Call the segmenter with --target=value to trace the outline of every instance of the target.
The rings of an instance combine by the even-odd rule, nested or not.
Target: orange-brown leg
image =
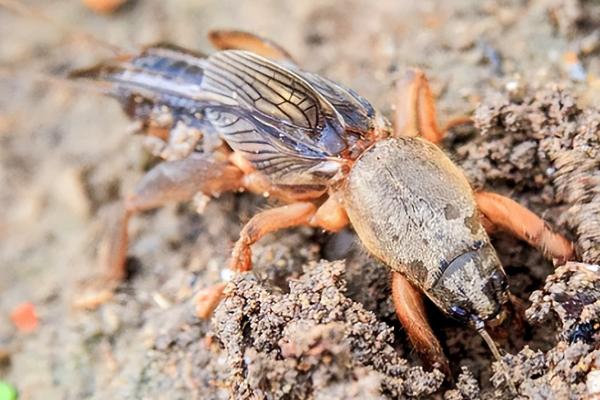
[[[338,232],[350,223],[346,212],[341,203],[338,194],[333,193],[318,209],[310,222],[311,226],[322,228],[330,232]]]
[[[436,366],[450,378],[450,371],[448,361],[437,338],[429,325],[421,293],[410,284],[407,279],[397,272],[393,272],[392,277],[392,296],[397,316],[407,333],[410,340],[414,347],[428,367]]]
[[[252,269],[251,250],[252,245],[266,235],[275,231],[296,226],[304,225],[308,225],[312,217],[315,215],[317,208],[313,203],[307,202],[298,202],[264,211],[252,217],[248,223],[243,227],[239,238],[234,247],[230,264],[230,270],[237,272],[245,272]],[[226,285],[225,283],[220,283],[202,290],[197,294],[195,299],[196,305],[196,315],[200,318],[204,319],[208,318],[219,303]]]
[[[333,195],[318,208],[311,202],[297,202],[261,212],[253,217],[243,228],[233,250],[230,268],[234,271],[244,272],[251,270],[251,246],[267,234],[283,229],[305,225],[322,228],[329,231],[338,231],[348,224],[348,220],[345,212]],[[325,212],[330,214],[325,216]]]
[[[253,217],[243,228],[233,250],[230,265],[230,269],[235,272],[245,272],[252,269],[251,246],[267,234],[283,229],[303,225],[318,227],[331,231],[338,231],[348,224],[347,215],[334,195],[318,207],[310,202],[298,202],[261,212]],[[226,284],[221,283],[203,290],[196,297],[196,313],[199,318],[208,318],[219,302]]]
[[[287,51],[277,44],[272,41],[248,32],[233,30],[214,30],[209,33],[209,39],[214,47],[220,50],[235,49],[250,51],[257,54],[276,61],[285,61],[290,63],[294,63],[293,59]]]
[[[405,76],[396,83],[396,105],[394,115],[394,130],[396,135],[408,136],[412,137],[421,136],[434,143],[439,143],[444,137],[447,130],[455,126],[462,125],[470,122],[471,118],[464,116],[453,118],[447,122],[443,129],[438,126],[436,113],[435,102],[427,79],[423,71],[416,69],[409,69]]]
[[[435,103],[426,76],[421,70],[415,69],[409,69],[404,78],[398,81],[396,85],[396,107],[394,115],[394,129],[396,134],[411,137],[421,136],[434,143],[440,142],[443,138],[443,133],[439,128],[436,119]]]
[[[244,272],[248,271],[252,268],[251,253],[251,246],[263,237],[270,233],[283,229],[293,227],[304,225],[308,225],[318,208],[313,203],[307,202],[299,202],[267,210],[260,213],[251,218],[249,222],[243,227],[239,238],[234,247],[230,264],[230,269],[237,272]]]
[[[223,293],[227,285],[227,282],[221,282],[217,284],[206,288],[199,291],[195,296],[194,303],[195,301],[195,312],[197,317],[201,319],[208,319],[212,314],[214,310],[219,304],[223,296]]]
[[[560,234],[553,231],[542,219],[526,208],[506,197],[491,192],[478,192],[475,196],[478,207],[485,219],[484,227],[489,230],[497,228],[507,231],[542,251],[544,255],[554,260],[555,264],[563,264],[574,257],[574,247],[572,243]]]
[[[207,195],[215,195],[222,192],[234,190],[241,188],[242,172],[236,167],[226,162],[218,161],[203,155],[194,154],[182,160],[161,163],[148,172],[139,183],[131,195],[126,198],[120,206],[117,216],[109,225],[101,263],[106,269],[109,280],[114,281],[119,281],[123,279],[125,272],[125,261],[127,252],[128,240],[127,228],[129,219],[137,213],[159,207],[169,202],[177,202],[190,200],[196,193],[201,192]]]

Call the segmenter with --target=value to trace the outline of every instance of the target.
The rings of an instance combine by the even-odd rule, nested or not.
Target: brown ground
[[[365,255],[349,231],[331,237],[305,228],[273,235],[255,246],[255,273],[235,279],[230,295],[208,323],[194,318],[191,299],[196,291],[217,281],[242,223],[267,204],[248,195],[228,195],[210,203],[201,217],[188,205],[167,207],[136,218],[132,224],[131,264],[139,269],[112,301],[92,313],[71,307],[80,293],[81,281],[96,275],[95,252],[110,204],[135,183],[151,161],[140,145],[141,138],[125,134],[128,123],[115,102],[71,88],[32,81],[35,72],[60,74],[107,56],[106,52],[54,27],[0,10],[0,293],[0,378],[18,387],[22,399],[147,398],[310,398],[314,399],[428,397],[452,399],[509,398],[502,373],[492,374],[491,356],[475,333],[444,318],[432,308],[432,321],[449,354],[457,386],[443,386],[439,372],[424,372],[396,321],[389,297],[388,271]],[[520,394],[533,398],[579,398],[600,385],[599,323],[600,199],[600,5],[593,0],[483,1],[438,2],[358,1],[172,1],[136,1],[111,17],[95,15],[74,1],[30,2],[71,29],[82,28],[121,46],[167,41],[208,51],[205,35],[210,28],[224,27],[251,30],[281,42],[307,68],[351,86],[389,114],[393,82],[409,64],[425,68],[439,99],[440,118],[474,112],[476,128],[453,132],[444,145],[476,186],[507,194],[544,216],[549,222],[576,241],[582,263],[570,263],[546,279],[553,269],[536,251],[502,234],[493,239],[518,297],[535,302],[526,314],[531,323],[522,330],[512,329],[501,345]],[[31,334],[19,333],[8,320],[9,311],[24,301],[34,302],[42,324]]]

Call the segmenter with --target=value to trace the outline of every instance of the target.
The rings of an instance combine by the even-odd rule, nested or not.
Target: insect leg
[[[221,282],[217,284],[201,290],[196,294],[194,299],[196,316],[201,319],[208,319],[211,315],[222,299],[224,290],[227,285],[227,282]]]
[[[252,269],[251,250],[252,245],[266,235],[275,231],[287,228],[304,225],[308,225],[317,211],[317,207],[312,202],[298,202],[264,211],[252,217],[248,223],[242,229],[240,236],[234,247],[230,264],[230,270],[237,272],[245,272]],[[224,282],[208,288],[203,290],[196,295],[196,315],[200,318],[204,319],[209,317],[219,302],[226,285]]]
[[[243,228],[233,250],[230,268],[234,271],[244,272],[248,271],[252,268],[251,257],[251,245],[255,243],[263,237],[270,233],[287,228],[304,225],[308,225],[310,221],[315,214],[317,208],[312,202],[298,202],[264,211],[254,216],[250,220]]]
[[[434,143],[439,143],[444,137],[447,130],[455,126],[466,124],[472,122],[470,117],[462,116],[450,119],[443,128],[439,127],[437,121],[435,103],[427,78],[423,71],[416,69],[409,69],[405,76],[396,83],[396,105],[394,115],[394,131],[396,135],[410,136],[411,137],[421,136]]]
[[[291,55],[279,45],[270,40],[248,32],[233,30],[212,30],[208,36],[211,43],[217,50],[226,50],[231,49],[246,50],[270,59],[276,61],[280,61],[287,62],[294,65],[295,63]]]
[[[425,363],[431,366],[437,364],[441,371],[445,373],[447,377],[451,377],[448,361],[437,338],[435,336],[428,322],[426,313],[421,293],[410,284],[400,273],[392,272],[392,296],[397,316],[405,329],[412,344]]]
[[[341,204],[337,195],[333,193],[317,210],[310,222],[310,226],[320,227],[331,232],[338,232],[350,223],[346,212]]]
[[[161,163],[149,171],[138,184],[133,193],[124,200],[120,207],[117,215],[108,228],[104,254],[101,258],[101,264],[107,269],[109,280],[118,281],[124,277],[128,239],[127,228],[129,219],[135,214],[147,210],[159,207],[171,201],[177,202],[190,200],[196,193],[201,192],[207,195],[215,195],[222,192],[235,190],[241,187],[242,172],[236,167],[226,162],[215,160],[212,155],[208,156],[194,153],[185,159]]]
[[[562,235],[553,231],[546,222],[529,210],[509,198],[491,192],[477,192],[475,196],[478,207],[484,217],[484,226],[488,230],[498,228],[508,232],[542,251],[544,255],[554,260],[556,264],[562,264],[574,258],[574,245]]]
[[[401,135],[413,137],[422,136],[428,140],[437,143],[442,140],[443,135],[438,126],[436,119],[435,103],[425,74],[420,69],[409,69],[405,76],[396,83],[396,106],[394,114],[394,130],[397,135]]]

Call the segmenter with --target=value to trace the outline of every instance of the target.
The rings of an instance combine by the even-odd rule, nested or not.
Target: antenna
[[[98,81],[84,80],[74,80],[67,77],[59,76],[37,72],[16,72],[12,69],[6,68],[0,68],[0,80],[9,77],[10,79],[21,78],[29,79],[34,81],[58,86],[64,88],[89,91],[105,95],[111,94],[111,90],[112,88],[110,84]]]
[[[73,29],[55,20],[41,12],[17,0],[0,0],[0,7],[3,7],[17,14],[27,18],[31,18],[39,20],[53,27],[74,38],[82,38],[86,41],[100,46],[110,51],[116,55],[122,55],[136,51],[133,49],[124,49],[124,48],[110,43],[93,35],[94,34],[77,29]]]
[[[499,363],[508,385],[510,389],[515,395],[518,393],[515,385],[510,376],[508,372],[508,368],[502,359],[502,357],[496,344],[491,337],[484,327],[483,321],[477,319],[476,324],[476,330],[484,340],[495,358]]]

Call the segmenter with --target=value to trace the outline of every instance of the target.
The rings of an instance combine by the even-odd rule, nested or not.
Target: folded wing
[[[283,66],[250,52],[238,50],[220,51],[209,57],[170,45],[155,45],[147,48],[138,55],[109,61],[91,69],[75,72],[71,77],[95,81],[107,93],[120,99],[129,115],[137,119],[152,121],[166,113],[168,122],[181,121],[187,125],[201,128],[205,134],[217,134],[257,168],[267,174],[274,183],[297,185],[321,185],[335,175],[343,161],[344,151],[365,132],[370,129],[375,112],[368,102],[353,92],[319,76]]]

